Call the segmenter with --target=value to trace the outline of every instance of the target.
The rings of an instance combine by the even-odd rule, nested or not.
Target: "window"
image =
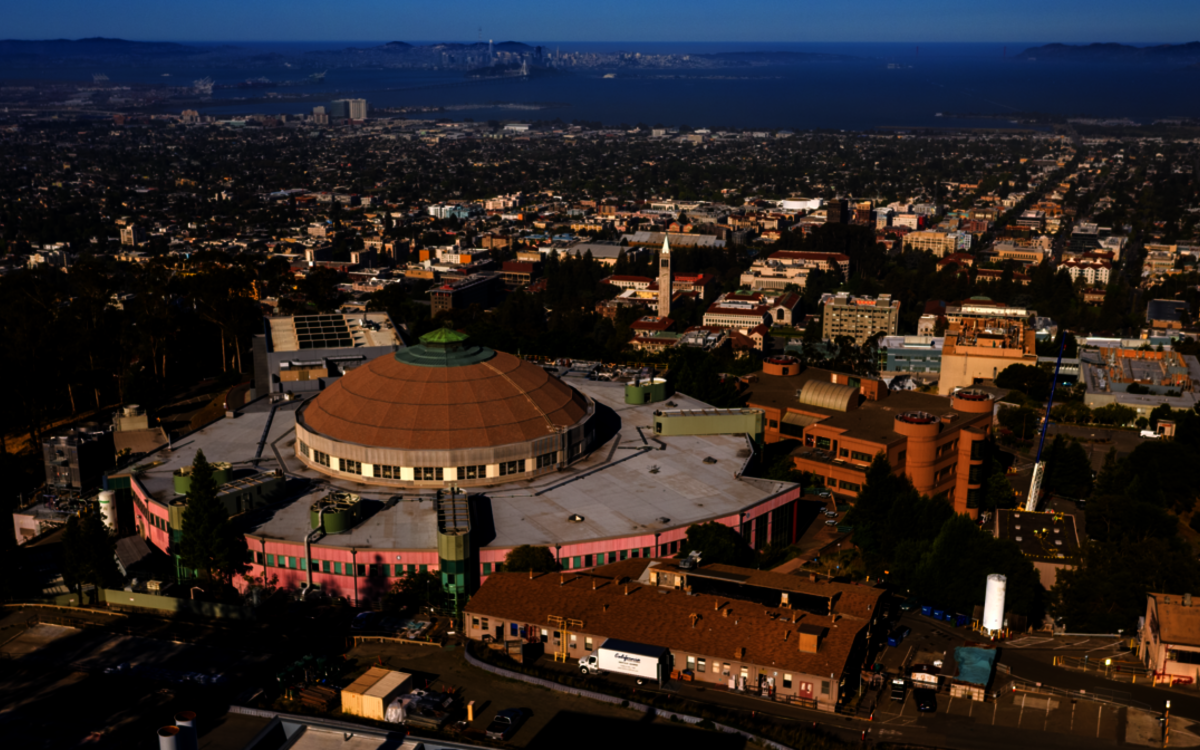
[[[263,561],[263,556],[261,552],[254,552],[254,560],[257,565],[262,565]]]
[[[428,565],[426,564],[420,564],[419,567],[419,572],[423,573],[427,573],[428,571]]]
[[[827,450],[831,448],[832,443],[830,438],[826,437],[819,437],[819,435],[816,439],[816,447],[820,449]]]
[[[480,624],[480,621],[478,617],[473,617],[472,620],[472,626],[476,628],[478,628]]]
[[[540,469],[553,466],[557,463],[557,452],[552,452],[538,456],[536,460],[536,468]]]
[[[302,441],[298,441],[299,450],[305,457],[309,457],[309,448],[307,444]]]
[[[670,543],[670,554],[678,554],[680,542],[678,540]]]
[[[792,686],[792,675],[789,673],[784,673],[783,680],[782,687],[789,690]]]
[[[686,669],[694,672],[696,666],[695,661],[695,657],[689,655],[686,658]]]
[[[357,564],[355,567],[356,576],[361,577],[365,577],[366,573],[365,566],[364,564]]]
[[[779,424],[777,420],[769,420],[769,427],[775,429],[773,428],[778,428]]]
[[[584,567],[589,568],[593,566],[593,555],[584,555]]]
[[[873,459],[872,456],[866,453],[858,451],[852,451],[850,455],[853,460],[866,462],[870,463]]]
[[[831,682],[827,680],[823,680],[821,684],[821,694],[826,696],[830,695]]]
[[[482,571],[483,575],[490,575],[492,572],[492,563],[482,563]]]
[[[266,567],[274,567],[275,563],[274,554],[266,554]]]
[[[838,484],[839,488],[848,490],[856,492],[860,491],[861,487],[859,484],[853,483],[843,480],[839,480]]]
[[[623,550],[619,552],[619,559],[623,561],[623,560],[627,559],[627,551]]]
[[[706,659],[700,657],[697,662],[697,672],[702,673],[706,672]]]
[[[593,641],[591,637],[585,637],[584,642],[584,648],[587,652],[593,650]]]
[[[382,465],[375,465],[375,476],[380,478],[397,479],[401,479],[401,472],[400,467],[396,466]]]
[[[850,457],[850,451],[845,448],[840,448],[839,451],[839,457]]]
[[[525,472],[524,471],[524,461],[512,461],[508,462],[503,462],[499,464],[499,468],[500,476],[506,476]]]
[[[905,463],[907,451],[903,450],[898,453],[898,463],[902,464]]]
[[[651,548],[647,547],[642,549],[642,558],[649,558],[651,555]]]
[[[477,466],[458,467],[457,472],[457,479],[461,480],[468,479],[486,478],[486,466],[481,465]]]
[[[488,618],[484,617],[483,619],[482,617],[482,622],[481,626],[484,631],[485,629],[485,631],[489,629],[489,622]]]
[[[1180,650],[1178,649],[1168,649],[1167,654],[1167,660],[1185,664],[1200,664],[1200,652]]]
[[[297,569],[297,559],[293,556],[287,557],[288,563],[287,567],[290,569]]]
[[[517,622],[513,622],[509,624],[510,630],[510,636],[515,637],[519,636],[519,626]]]
[[[582,556],[576,556],[572,558],[572,569],[578,569],[582,567]]]
[[[330,467],[330,459],[329,455],[320,451],[314,450],[313,453],[313,460],[317,463],[326,467]]]
[[[333,564],[333,570],[334,574],[339,575],[343,575],[342,563],[336,560]]]
[[[419,481],[443,481],[443,477],[444,471],[442,467],[416,467],[414,470],[414,478]]]
[[[417,572],[417,568],[416,564],[409,564],[405,567],[407,567],[407,574],[414,574]]]

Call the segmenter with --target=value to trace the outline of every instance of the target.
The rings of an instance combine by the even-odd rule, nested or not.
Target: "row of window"
[[[840,489],[856,492],[856,493],[861,491],[861,485],[843,480],[839,480],[838,485]]]
[[[398,564],[393,565],[385,563],[371,564],[354,564],[347,562],[324,560],[309,560],[292,556],[277,555],[269,553],[254,552],[254,562],[267,568],[274,567],[297,570],[310,570],[318,572],[361,577],[392,577],[394,567],[394,577],[400,577],[421,572],[428,572],[428,564]]]
[[[168,524],[166,520],[152,514],[148,514],[148,518],[150,523],[157,528],[164,531],[168,531]]]
[[[413,481],[446,481],[445,472],[443,467],[413,467]],[[486,464],[454,468],[455,479],[460,480],[483,479],[487,477]],[[299,450],[306,457],[311,456],[316,463],[331,468],[331,459],[328,454],[312,449],[304,441],[298,441]],[[524,460],[499,463],[499,476],[506,476],[524,473],[526,469]],[[374,465],[374,476],[389,479],[402,479],[401,466]],[[337,458],[337,470],[362,476],[362,463],[351,459]],[[557,451],[535,457],[536,468],[540,469],[553,466],[557,463]]]

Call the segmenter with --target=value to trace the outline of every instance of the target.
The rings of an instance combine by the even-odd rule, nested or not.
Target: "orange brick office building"
[[[810,473],[835,493],[855,498],[861,489],[867,468],[878,453],[884,453],[894,470],[909,477],[919,492],[951,502],[956,511],[975,517],[986,440],[992,428],[994,397],[979,389],[961,391],[949,397],[910,391],[892,392],[878,379],[804,367],[790,356],[769,358],[751,388],[747,406],[765,411],[765,441],[771,443],[793,438],[803,443],[794,456],[796,468]]]

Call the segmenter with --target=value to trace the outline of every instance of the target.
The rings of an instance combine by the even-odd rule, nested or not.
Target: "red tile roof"
[[[869,620],[845,615],[820,616],[800,611],[776,608],[705,594],[691,596],[681,591],[631,581],[649,561],[627,560],[586,573],[547,573],[543,574],[505,573],[491,575],[464,608],[471,615],[527,624],[550,625],[551,615],[583,621],[576,632],[649,644],[722,660],[778,667],[792,672],[815,675],[842,674],[857,640]],[[799,651],[800,630],[819,629],[822,634],[817,654]]]

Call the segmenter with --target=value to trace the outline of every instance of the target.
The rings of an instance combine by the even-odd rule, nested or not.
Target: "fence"
[[[499,676],[546,688],[558,692],[617,705],[624,705],[631,709],[656,716],[669,719],[673,717],[685,723],[696,725],[701,723],[704,719],[638,703],[601,693],[569,687],[553,681],[522,674],[486,664],[469,653],[469,649],[464,649],[464,655],[468,663],[475,667]],[[719,731],[736,734],[752,742],[756,742],[775,750],[792,750],[787,746],[729,726],[713,722],[713,726]]]
[[[1009,692],[1015,693],[1020,692],[1043,695],[1055,695],[1071,699],[1091,701],[1110,705],[1130,707],[1148,711],[1152,708],[1147,704],[1133,699],[1131,694],[1121,691],[1108,690],[1104,689],[1074,691],[1026,682],[1021,680],[1013,680],[997,691],[997,695]]]
[[[1097,673],[1104,675],[1106,679],[1135,684],[1140,680],[1152,684],[1153,680],[1153,672],[1140,662],[1134,660],[1100,659],[1091,659],[1087,657],[1063,656],[1054,656],[1054,665],[1073,671]]]

